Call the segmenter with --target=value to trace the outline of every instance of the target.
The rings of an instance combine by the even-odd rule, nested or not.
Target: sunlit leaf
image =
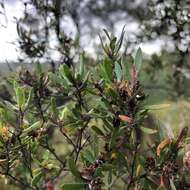
[[[165,109],[170,107],[170,104],[158,104],[156,105],[149,105],[145,107],[145,109],[152,110],[156,110]]]
[[[43,172],[40,172],[36,174],[33,178],[31,182],[32,186],[36,186],[39,182],[40,180],[43,176]]]
[[[154,134],[158,132],[157,130],[149,128],[144,127],[140,127],[140,128],[144,133],[149,134]]]
[[[134,62],[136,66],[138,71],[140,71],[142,64],[142,52],[140,47],[139,47],[135,56]]]
[[[167,146],[170,144],[171,144],[172,140],[169,138],[164,139],[159,145],[158,145],[156,150],[157,156],[160,156],[161,151]]]

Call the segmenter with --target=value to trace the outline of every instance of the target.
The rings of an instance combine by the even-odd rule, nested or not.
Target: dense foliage
[[[142,53],[139,48],[131,64],[125,60],[125,55],[121,55],[119,51],[122,44],[124,33],[123,31],[119,40],[105,31],[108,42],[101,41],[105,55],[95,67],[86,67],[84,60],[84,54],[80,54],[80,63],[73,65],[62,64],[59,68],[49,72],[45,70],[41,64],[37,62],[35,70],[22,69],[18,76],[9,79],[9,83],[13,86],[14,94],[10,101],[1,101],[0,110],[0,159],[1,175],[22,189],[44,189],[51,190],[56,188],[65,190],[78,189],[100,190],[105,189],[123,189],[127,190],[150,189],[189,189],[187,174],[190,163],[189,151],[184,155],[183,163],[179,153],[189,141],[187,135],[188,127],[183,128],[176,140],[169,136],[163,136],[160,131],[148,126],[144,126],[144,121],[150,109],[158,109],[167,105],[146,105],[146,96],[139,80],[142,62]],[[149,144],[144,145],[144,138],[145,134],[156,139]]]

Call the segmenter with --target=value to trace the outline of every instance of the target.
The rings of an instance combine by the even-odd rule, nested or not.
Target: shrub
[[[104,189],[123,189],[127,190],[150,189],[186,189],[188,185],[187,173],[190,162],[187,152],[184,158],[184,167],[179,161],[179,152],[189,140],[186,126],[176,140],[166,136],[161,142],[153,142],[149,147],[143,147],[144,134],[159,136],[159,132],[151,126],[144,127],[143,122],[150,109],[160,108],[160,105],[148,106],[145,101],[147,97],[139,81],[139,77],[142,61],[142,54],[139,48],[131,65],[125,61],[125,57],[119,53],[122,44],[124,31],[119,39],[110,35],[105,31],[109,42],[105,43],[101,40],[105,55],[95,67],[86,68],[82,59],[78,65],[62,65],[54,72],[46,72],[39,62],[34,71],[22,70],[18,76],[9,80],[14,89],[14,95],[10,101],[1,101],[0,116],[1,131],[0,140],[0,173],[21,189],[44,189],[51,190],[56,188],[64,190],[79,189],[99,190]]]

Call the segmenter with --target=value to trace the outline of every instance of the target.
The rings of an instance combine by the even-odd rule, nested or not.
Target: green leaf
[[[102,171],[109,171],[114,169],[116,167],[112,164],[106,164],[106,163],[102,165],[101,168]]]
[[[110,184],[112,183],[112,170],[111,170],[109,171],[108,172],[108,180],[107,178],[108,184]]]
[[[56,104],[56,99],[53,97],[51,97],[51,105],[52,113],[55,118],[58,117],[58,112]]]
[[[106,72],[105,71],[104,67],[102,66],[104,65],[100,65],[98,69],[98,72],[100,76],[103,80],[111,82],[110,81],[110,80]]]
[[[9,102],[5,100],[4,101],[4,102],[9,110],[19,111],[17,110],[19,110],[18,107]]]
[[[36,65],[36,72],[38,76],[39,78],[42,73],[44,71],[42,69],[42,65],[38,62]]]
[[[110,42],[110,47],[113,52],[114,52],[117,40],[116,36],[115,38],[114,36],[113,38]]]
[[[65,63],[64,65],[62,65],[60,66],[60,70],[62,74],[62,75],[64,78],[66,80],[72,84],[74,83],[74,79],[69,68]]]
[[[73,159],[71,159],[73,158],[69,159],[68,163],[69,165],[69,169],[70,167],[71,172],[75,177],[80,178],[80,174]]]
[[[106,58],[103,63],[103,65],[104,71],[106,75],[106,79],[107,77],[110,82],[112,79],[112,74],[113,70],[112,69],[112,65],[110,60]]]
[[[104,134],[101,129],[100,129],[96,126],[94,125],[91,127],[92,129],[97,135],[104,136]]]
[[[152,134],[157,133],[157,130],[143,127],[140,127],[140,128],[144,133],[148,134]]]
[[[109,49],[106,43],[105,45],[104,45],[102,37],[99,35],[100,41],[103,49],[106,54],[109,55],[110,54]]]
[[[186,143],[189,144],[190,144],[190,137],[186,138]]]
[[[20,109],[21,108],[22,109],[25,103],[25,92],[24,88],[20,87],[17,87],[16,90],[16,97],[17,103]]]
[[[113,148],[116,142],[116,140],[118,136],[119,128],[114,128],[114,130],[111,137],[110,144],[110,148]]]
[[[29,127],[23,130],[22,133],[21,137],[24,137],[29,134],[29,133],[42,127],[42,121],[38,121],[36,122]]]
[[[104,122],[104,126],[110,131],[113,131],[114,129],[114,128],[110,122],[105,119],[107,118],[102,118],[103,122]]]
[[[104,32],[109,40],[111,40],[111,38],[107,30],[105,29],[103,29]]]
[[[66,184],[63,184],[61,188],[63,190],[84,190],[86,186],[86,184],[82,183],[70,183]]]
[[[146,161],[145,157],[141,155],[139,155],[138,159],[139,163],[143,166],[145,165]]]
[[[116,44],[116,55],[118,53],[122,45],[125,33],[125,26],[124,26],[121,33],[120,37],[117,43]]]
[[[95,134],[93,138],[93,142],[92,146],[94,155],[94,157],[97,157],[99,154],[99,139],[97,135]]]
[[[84,77],[83,84],[87,83],[90,75],[90,71],[88,71]]]
[[[170,107],[170,104],[158,104],[156,105],[149,105],[145,107],[145,109],[152,110],[157,110],[164,109]]]
[[[73,117],[73,113],[68,107],[67,105],[66,107],[63,107],[65,108],[61,111],[60,115],[60,119],[65,121],[65,122],[69,120],[69,119]]]
[[[40,172],[36,174],[33,178],[31,182],[32,186],[36,186],[40,180],[42,178],[43,174],[44,173]]]
[[[95,159],[94,158],[93,154],[88,150],[86,150],[83,154],[83,158],[87,161],[91,163],[93,163]]]
[[[68,86],[68,80],[66,80],[66,79],[59,76],[58,75],[53,73],[49,73],[50,80],[54,83],[56,84],[60,84],[61,85],[65,87],[63,88],[67,88]],[[60,74],[61,76],[63,75],[61,74]]]
[[[115,102],[121,101],[120,100],[119,96],[118,98],[117,90],[116,90],[111,86],[113,85],[108,84],[107,86],[106,84],[105,92],[104,92],[106,95],[106,97],[109,97]]]
[[[138,71],[140,71],[142,64],[142,52],[140,47],[139,47],[135,56],[134,62],[136,66]]]
[[[117,79],[117,81],[121,81],[122,77],[122,73],[123,75],[122,70],[120,65],[117,61],[115,64],[115,71],[114,69]]]
[[[25,108],[27,108],[31,102],[33,93],[33,89],[30,89],[28,96],[28,98],[25,105]]]

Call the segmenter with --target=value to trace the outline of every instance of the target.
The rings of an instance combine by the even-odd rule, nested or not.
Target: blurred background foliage
[[[76,63],[81,59],[90,67],[96,64],[102,51],[100,41],[98,37],[104,27],[115,34],[125,26],[126,34],[123,49],[123,53],[128,57],[125,61],[129,63],[133,60],[129,55],[140,44],[154,44],[154,46],[160,45],[162,49],[158,52],[153,54],[143,54],[144,62],[141,77],[142,82],[149,97],[148,101],[152,103],[167,102],[171,104],[170,108],[165,109],[154,112],[155,116],[168,125],[176,134],[183,126],[189,126],[190,121],[188,116],[190,112],[190,105],[189,100],[190,90],[189,86],[190,78],[190,4],[189,0],[136,0],[132,1],[128,0],[27,0],[23,2],[24,9],[22,17],[16,18],[18,38],[16,42],[16,46],[19,52],[18,59],[1,63],[0,94],[0,99],[3,100],[9,99],[11,95],[11,90],[6,81],[6,76],[13,71],[21,69],[27,66],[32,68],[34,63],[39,62],[45,64],[47,68],[53,71],[61,64],[66,64],[69,66]],[[5,1],[1,0],[0,4],[2,9],[1,13],[6,17],[6,3],[14,3],[20,0]],[[88,43],[93,38],[93,53],[89,54],[84,53],[84,47],[88,47]],[[130,28],[135,24],[136,28],[130,32]],[[2,190],[4,186],[0,185]],[[71,32],[68,32],[68,27]]]

